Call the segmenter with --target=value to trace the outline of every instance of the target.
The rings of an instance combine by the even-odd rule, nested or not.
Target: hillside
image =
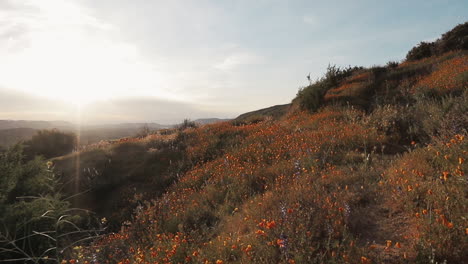
[[[290,104],[286,104],[284,105],[277,105],[270,107],[253,111],[242,114],[238,116],[235,120],[239,122],[245,122],[260,121],[264,118],[267,117],[278,118],[286,114],[288,111],[291,105]]]
[[[192,122],[196,122],[194,123],[201,125],[217,123],[222,122],[230,121],[230,119],[226,119],[212,118],[204,118],[200,119],[197,119]]]
[[[232,121],[182,129],[170,129],[142,138],[129,138],[112,144],[98,145],[81,152],[54,159],[55,171],[64,182],[73,182],[67,190],[70,194],[86,192],[74,198],[78,206],[95,210],[101,217],[106,217],[109,233],[82,247],[76,247],[68,258],[72,261],[110,263],[434,263],[462,263],[468,259],[468,182],[466,177],[468,142],[468,53],[466,44],[468,23],[458,26],[433,43],[417,45],[403,62],[391,62],[384,66],[347,68],[329,67],[323,78],[300,90],[290,105],[277,106],[245,114]]]
[[[63,121],[42,121],[20,120],[0,120],[0,130],[18,128],[22,128],[43,129],[50,129],[54,128],[63,129],[69,129],[73,127],[73,124]]]

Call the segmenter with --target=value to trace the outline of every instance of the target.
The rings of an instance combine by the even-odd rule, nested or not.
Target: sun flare
[[[31,28],[28,32],[18,37],[11,37],[5,47],[9,51],[0,66],[0,70],[3,76],[0,85],[13,88],[27,93],[58,100],[68,103],[79,105],[84,105],[96,101],[117,97],[150,95],[164,98],[172,95],[164,90],[167,84],[162,75],[152,64],[146,62],[135,45],[113,39],[113,35],[117,30],[111,26],[91,16],[87,10],[68,2],[50,0],[26,2],[41,11],[33,16],[13,17],[14,22],[5,21],[7,26],[14,27],[18,25]]]

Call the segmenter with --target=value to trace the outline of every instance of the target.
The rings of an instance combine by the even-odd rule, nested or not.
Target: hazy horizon
[[[0,2],[0,72],[0,119],[23,120],[60,120],[93,124],[137,122],[176,123],[186,118],[234,118],[243,113],[275,105],[289,103],[300,87],[307,85],[306,75],[310,72],[313,80],[320,77],[328,64],[370,66],[387,61],[401,61],[410,48],[423,40],[433,40],[456,25],[465,22],[468,6],[465,1],[397,1],[378,3],[373,1],[312,3],[308,1],[280,1],[270,0],[248,1],[136,1],[114,0],[97,1],[87,0],[29,0],[17,1],[8,0]]]

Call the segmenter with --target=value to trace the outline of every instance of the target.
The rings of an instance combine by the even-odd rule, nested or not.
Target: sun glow
[[[27,6],[34,7],[29,15],[20,15],[13,12],[0,11],[0,22],[12,30],[16,28],[27,28],[19,35],[12,35],[7,44],[0,44],[0,48],[6,51],[0,63],[0,70],[2,77],[0,85],[6,87],[49,98],[56,99],[77,105],[84,105],[94,101],[124,96],[135,96],[148,95],[166,98],[172,97],[171,93],[166,89],[167,83],[157,67],[146,62],[136,46],[118,39],[118,29],[93,17],[90,11],[70,2],[54,0],[26,1]]]

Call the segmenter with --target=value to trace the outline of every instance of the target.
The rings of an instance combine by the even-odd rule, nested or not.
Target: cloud
[[[207,109],[206,106],[185,102],[164,99],[152,97],[131,97],[96,101],[80,107],[68,104],[55,100],[44,97],[27,94],[17,91],[0,88],[0,119],[21,120],[63,120],[77,123],[78,121],[85,124],[119,123],[132,122],[156,122],[164,124],[172,124],[180,122],[187,118],[192,119],[217,117],[224,118],[237,116],[240,113],[225,111],[221,111],[218,109]]]
[[[75,116],[75,108],[69,104],[44,97],[36,96],[15,90],[0,88],[0,119],[23,120],[69,120],[69,118]]]

